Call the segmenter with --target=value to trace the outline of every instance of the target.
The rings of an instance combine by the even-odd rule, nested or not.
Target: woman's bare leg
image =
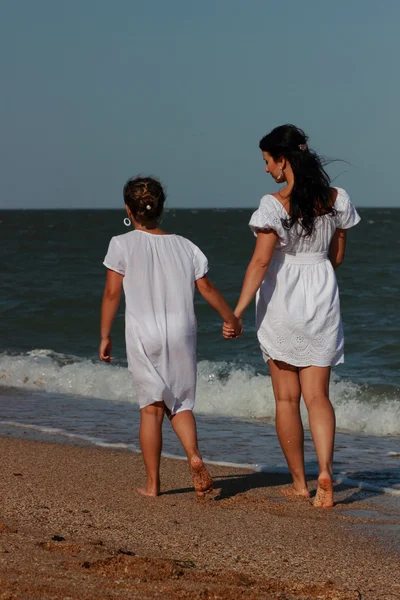
[[[278,361],[269,360],[268,364],[271,376],[276,404],[276,429],[279,441],[293,479],[293,487],[289,493],[295,495],[309,497],[304,467],[304,434],[300,411],[300,399],[301,395],[299,375],[297,368]]]
[[[334,503],[333,496],[332,471],[335,430],[335,414],[329,398],[329,391],[330,367],[321,367],[312,366],[299,369],[302,394],[308,411],[310,428],[317,455],[319,471],[317,494],[313,506],[327,508],[332,507]]]
[[[213,481],[206,468],[201,457],[198,445],[196,424],[193,412],[189,410],[185,410],[169,417],[173,428],[181,443],[186,453],[188,460],[192,476],[195,489],[198,496],[203,496],[213,488]]]
[[[160,492],[160,462],[162,446],[162,426],[165,410],[165,406],[163,402],[157,402],[142,409],[141,410],[141,417],[139,437],[146,471],[146,484],[145,488],[138,488],[138,492],[144,495],[151,496],[157,496]]]

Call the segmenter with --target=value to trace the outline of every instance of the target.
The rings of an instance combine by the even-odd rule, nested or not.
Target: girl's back
[[[185,238],[174,234],[156,235],[140,230],[135,230],[125,234],[112,238],[104,263],[107,267],[124,275],[123,285],[125,293],[127,318],[140,322],[141,328],[147,329],[153,339],[158,330],[163,332],[167,325],[180,328],[189,328],[193,333],[196,328],[193,303],[194,281],[205,275],[208,269],[207,259],[197,246]]]

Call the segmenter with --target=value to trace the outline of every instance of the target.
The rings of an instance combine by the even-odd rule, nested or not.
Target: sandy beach
[[[400,529],[400,512],[397,502],[377,504],[367,493],[337,485],[336,506],[330,510],[314,509],[307,501],[282,498],[279,492],[281,486],[289,483],[286,475],[274,475],[212,465],[210,469],[215,479],[215,494],[207,500],[196,500],[186,462],[163,458],[162,469],[162,496],[152,499],[141,497],[134,490],[145,481],[141,456],[124,451],[5,438],[0,438],[1,461],[0,572],[0,600],[149,598],[182,599],[301,599],[380,600],[400,598],[399,564],[400,553],[396,538]],[[309,487],[315,491],[315,481]]]

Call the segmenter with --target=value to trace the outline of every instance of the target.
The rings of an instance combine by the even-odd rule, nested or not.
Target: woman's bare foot
[[[325,508],[330,508],[334,506],[333,489],[332,478],[328,471],[324,471],[319,475],[318,480],[318,484],[316,496],[313,505],[314,507]]]
[[[190,469],[192,476],[195,490],[198,497],[204,496],[212,490],[213,486],[213,482],[212,478],[209,473],[202,460],[199,456],[193,455],[189,462]]]
[[[294,485],[293,485],[288,488],[285,488],[280,490],[280,494],[285,497],[296,497],[308,499],[310,496],[308,489],[305,487],[298,488]]]

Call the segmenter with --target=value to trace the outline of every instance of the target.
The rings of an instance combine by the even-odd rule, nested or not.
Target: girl
[[[184,237],[167,233],[159,228],[159,220],[163,212],[165,193],[159,181],[148,177],[139,177],[128,180],[123,191],[129,225],[133,223],[134,231],[112,238],[104,262],[108,270],[101,311],[101,340],[99,354],[101,361],[111,362],[111,328],[119,305],[122,284],[124,288],[126,303],[126,345],[129,369],[132,373],[141,410],[140,441],[146,472],[146,486],[137,491],[148,496],[157,496],[160,492],[160,460],[162,445],[162,423],[165,412],[187,455],[197,495],[203,495],[212,489],[212,479],[203,463],[198,447],[196,425],[192,412],[195,402],[196,374],[196,321],[193,302],[194,286],[230,326],[231,335],[238,335],[241,329],[238,321],[221,294],[207,277],[208,266],[207,259],[198,247]]]
[[[278,437],[293,479],[293,487],[285,493],[309,498],[304,468],[304,438],[300,410],[300,398],[302,394],[308,411],[310,427],[317,455],[319,467],[318,487],[314,507],[333,507],[332,467],[335,427],[335,416],[329,397],[329,383],[331,367],[344,361],[344,342],[337,283],[334,271],[343,261],[346,241],[346,231],[361,220],[344,189],[330,187],[330,181],[317,154],[307,146],[307,137],[303,131],[291,125],[283,125],[275,129],[261,140],[260,145],[267,171],[277,183],[285,183],[278,193],[265,195],[250,221],[250,227],[257,237],[255,250],[247,270],[238,304],[234,312],[240,318],[256,293],[257,334],[264,359],[269,366],[276,403],[276,425]],[[224,337],[236,335],[228,325],[224,325]]]

